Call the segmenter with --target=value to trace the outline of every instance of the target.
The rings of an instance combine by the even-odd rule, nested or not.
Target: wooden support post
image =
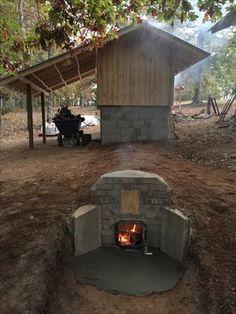
[[[29,148],[32,149],[34,148],[34,144],[33,127],[33,117],[32,100],[32,94],[31,85],[29,84],[27,84],[27,114],[29,138]]]
[[[217,113],[218,117],[220,114],[217,102],[216,103],[216,98],[213,98],[214,103]]]
[[[43,91],[41,94],[41,106],[42,122],[42,128],[43,140],[43,144],[46,144],[46,131],[45,116],[45,99]]]

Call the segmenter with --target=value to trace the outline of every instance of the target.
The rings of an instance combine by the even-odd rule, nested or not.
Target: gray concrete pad
[[[93,285],[100,289],[106,290],[111,292],[137,296],[144,296],[155,292],[157,293],[173,289],[183,275],[184,267],[177,261],[162,252],[155,251],[153,256],[144,256],[141,251],[131,251],[113,248],[100,248],[85,254],[74,258],[72,265],[73,272],[77,280],[82,283]]]

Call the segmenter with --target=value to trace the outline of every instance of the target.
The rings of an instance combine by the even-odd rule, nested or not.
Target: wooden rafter
[[[95,69],[90,69],[92,70],[89,70],[85,72],[82,74],[82,78],[86,77],[95,73]],[[71,77],[71,78],[67,80],[68,85],[77,81],[78,81],[78,75],[77,75],[73,77]],[[61,82],[59,83],[58,83],[52,86],[52,88],[58,89],[59,88],[63,87],[64,85],[62,86],[63,83]],[[34,97],[36,97],[40,94],[38,92],[36,93],[34,93]]]
[[[92,66],[89,64],[83,64],[83,70],[81,76],[82,79],[87,76],[94,73],[95,71],[94,66]],[[68,85],[72,82],[71,81],[79,80],[79,77],[77,73],[75,72],[77,74],[72,75],[74,76],[70,75],[67,79],[65,79]],[[57,89],[60,85],[60,88],[64,86],[64,83],[60,81],[52,85],[50,84],[51,89]]]
[[[32,76],[36,79],[47,89],[51,92],[55,94],[55,93],[51,88],[46,85],[44,81],[39,78],[35,73],[31,73]]]
[[[82,79],[80,71],[80,67],[77,55],[75,55],[76,65],[77,63],[77,69],[80,81]]]
[[[53,65],[59,75],[61,80],[65,85],[66,87],[68,85],[66,81],[64,79],[62,74],[58,68],[56,64]]]
[[[21,79],[20,77],[20,81],[21,81],[26,84],[30,84],[32,88],[38,91],[38,92],[42,92],[43,93],[47,96],[50,94],[44,89],[39,86],[27,78],[26,77],[22,77]]]
[[[71,57],[71,53],[69,52],[67,52],[63,54],[52,58],[48,60],[42,62],[33,66],[28,69],[20,71],[17,75],[17,78],[24,77],[26,76],[42,70],[46,69],[52,65],[56,63],[62,62]],[[10,76],[6,78],[1,81],[5,84],[11,83],[9,82],[15,81],[16,77],[14,76]],[[79,53],[85,50],[85,49],[81,47],[78,51],[78,53]],[[2,85],[1,83],[0,81],[0,85]]]

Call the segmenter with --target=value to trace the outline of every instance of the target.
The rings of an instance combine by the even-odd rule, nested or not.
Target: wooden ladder
[[[226,102],[220,114],[219,119],[217,122],[217,123],[221,124],[220,123],[224,122],[226,116],[228,112],[232,106],[236,98],[236,88],[235,88],[232,93],[231,95]]]

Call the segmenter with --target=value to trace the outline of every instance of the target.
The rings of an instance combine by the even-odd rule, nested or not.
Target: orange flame
[[[129,230],[122,231],[118,233],[118,240],[121,245],[126,246],[132,246],[134,243],[134,239],[133,237],[136,232],[136,224],[134,224],[133,228]]]
[[[131,232],[135,232],[136,228],[136,224],[134,224],[134,226],[131,230]]]

